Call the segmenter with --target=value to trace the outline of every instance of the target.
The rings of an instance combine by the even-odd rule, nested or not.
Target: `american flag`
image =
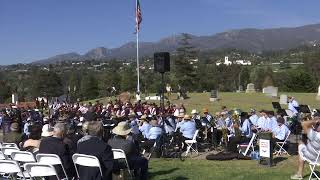
[[[137,0],[136,5],[136,33],[139,32],[140,28],[140,25],[142,21],[142,15],[141,11],[140,4],[139,0]]]

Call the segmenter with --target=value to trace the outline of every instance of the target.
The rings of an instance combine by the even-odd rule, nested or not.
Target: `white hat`
[[[194,108],[191,112],[191,114],[198,114],[197,110],[195,109]]]
[[[128,135],[131,131],[132,130],[129,126],[129,124],[124,121],[120,122],[118,124],[112,131],[114,134],[123,136]]]
[[[42,132],[41,136],[44,137],[48,137],[53,135],[53,131],[50,130],[49,124],[45,124],[42,128]]]

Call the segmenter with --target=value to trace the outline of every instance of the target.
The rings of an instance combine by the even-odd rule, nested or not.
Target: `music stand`
[[[299,108],[299,112],[302,113],[311,113],[311,112],[308,105],[300,105]]]
[[[282,108],[279,102],[272,102],[272,105],[274,109],[279,109],[277,110],[281,109],[282,109]]]
[[[285,116],[289,116],[288,115],[285,110],[286,109],[278,109],[277,112],[277,114],[283,116],[281,117]]]

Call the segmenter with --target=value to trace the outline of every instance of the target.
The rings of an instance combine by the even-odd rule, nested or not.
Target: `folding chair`
[[[187,150],[185,156],[187,156],[191,148],[191,151],[195,151],[198,156],[197,144],[197,140],[196,140],[199,130],[196,130],[194,135],[192,139],[193,140],[185,140],[185,142],[187,145]],[[194,143],[196,146],[194,149],[192,146]]]
[[[20,173],[22,174],[23,179],[25,179],[24,174],[23,174],[21,169],[18,163],[18,162],[11,160],[0,160],[0,173],[10,174],[11,177],[13,174]]]
[[[245,157],[248,153],[248,152],[250,149],[251,148],[252,153],[254,150],[254,141],[257,135],[255,134],[257,133],[253,133],[253,134],[249,142],[250,143],[243,143],[238,145],[239,153],[243,154]],[[245,152],[241,152],[243,151],[241,149],[245,148],[246,148]]]
[[[45,164],[48,164],[53,166],[55,165],[59,165],[61,166],[64,173],[66,179],[68,179],[68,177],[62,162],[59,156],[55,154],[37,154],[36,157],[37,162]]]
[[[81,154],[74,154],[72,157],[73,162],[76,170],[77,176],[80,179],[79,173],[77,167],[77,165],[79,165],[87,167],[95,167],[99,168],[101,176],[102,178],[103,176],[103,175],[100,163],[97,157],[89,155]]]
[[[286,144],[289,137],[291,133],[291,131],[289,131],[286,136],[285,140],[282,142],[276,142],[275,153],[276,156],[278,156],[282,154],[282,153],[286,154],[290,156],[288,152],[283,148],[285,144]]]
[[[14,147],[19,149],[19,147],[14,143],[2,143],[2,147]]]
[[[310,172],[309,180],[311,180],[313,175],[319,180],[320,178],[315,171],[316,166],[320,166],[319,158],[320,154],[320,150],[318,153],[317,151],[317,156],[316,160],[312,162],[308,160],[307,161],[309,164],[310,169],[311,173]]]
[[[2,147],[1,150],[4,155],[5,155],[6,159],[10,159],[11,157],[12,152],[20,151],[19,148],[15,147]]]
[[[2,151],[0,151],[0,160],[5,160],[6,158],[4,154],[3,155]]]
[[[114,158],[115,159],[119,160],[120,159],[124,159],[128,170],[129,175],[132,176],[128,161],[127,160],[125,152],[121,149],[112,149]]]
[[[53,165],[41,163],[26,163],[25,165],[24,163],[24,168],[30,175],[31,180],[34,178],[32,177],[41,177],[56,176],[57,179],[60,180],[60,179]]]
[[[19,166],[23,167],[23,164],[27,163],[36,162],[34,155],[30,152],[22,151],[15,151],[11,153],[11,159],[16,161],[21,165]],[[30,174],[29,176],[28,172],[24,171],[23,174],[23,175],[20,173],[16,174],[20,177],[24,177],[23,176],[27,178],[30,178]]]
[[[15,151],[11,153],[11,156],[12,160],[13,160],[24,163],[31,162],[36,162],[36,160],[34,156],[31,152],[23,151]]]

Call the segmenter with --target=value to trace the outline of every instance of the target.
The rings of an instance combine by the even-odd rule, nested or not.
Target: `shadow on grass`
[[[178,168],[174,168],[169,170],[164,170],[153,172],[149,172],[149,178],[151,179],[158,176],[171,174],[172,173],[180,169]],[[173,179],[177,180],[181,180],[188,179],[184,177],[180,177],[180,176]]]
[[[273,164],[276,165],[280,162],[281,162],[288,159],[287,157],[275,157],[273,160]]]

